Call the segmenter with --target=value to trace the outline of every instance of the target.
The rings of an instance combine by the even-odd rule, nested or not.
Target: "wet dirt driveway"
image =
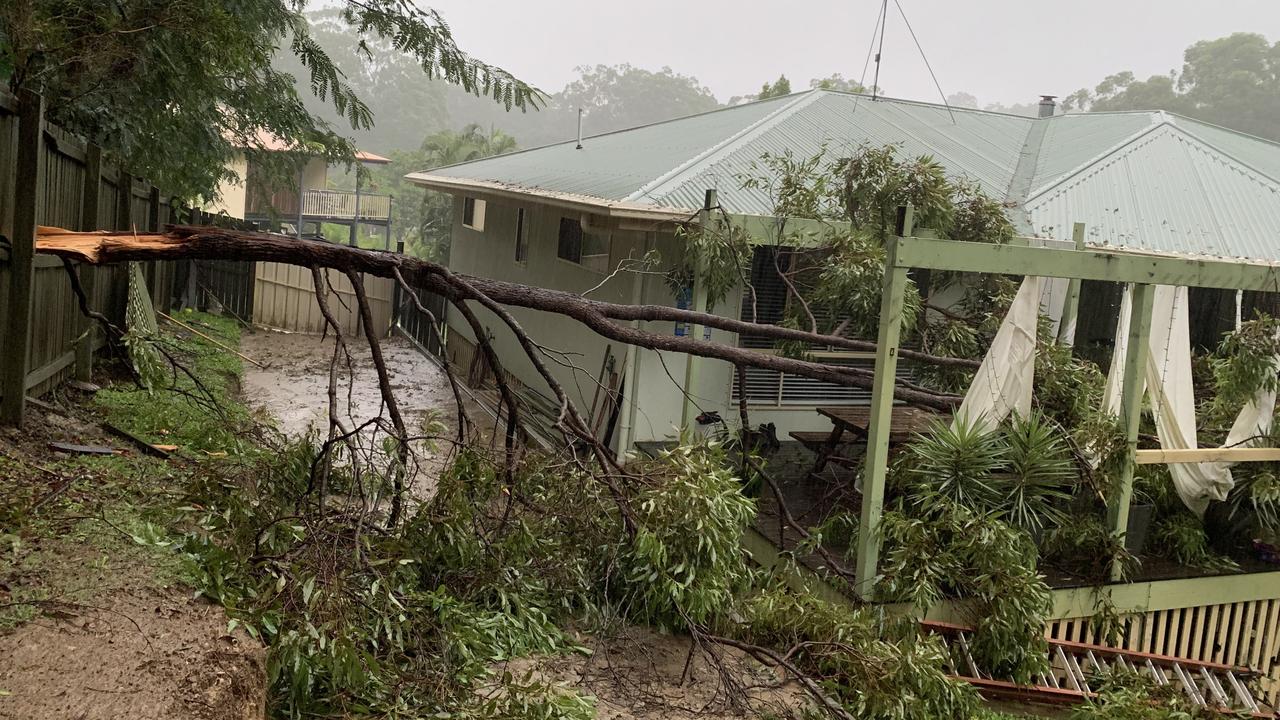
[[[246,362],[242,391],[250,406],[272,416],[282,431],[295,438],[313,429],[323,434],[327,428],[329,371],[334,349],[334,338],[256,329],[244,333],[241,340],[241,352],[267,366],[265,370]],[[424,421],[433,413],[452,429],[455,419],[454,402],[444,373],[405,339],[395,337],[382,340],[382,349],[393,389],[410,435],[421,435]],[[346,338],[351,357],[350,370],[344,359],[339,366],[339,403],[344,424],[354,427],[380,415],[383,409],[376,372],[364,338]],[[439,468],[440,454],[414,444],[420,466],[418,474],[433,477]]]

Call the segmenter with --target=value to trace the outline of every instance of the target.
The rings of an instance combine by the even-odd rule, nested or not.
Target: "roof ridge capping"
[[[1075,179],[1097,168],[1108,159],[1137,144],[1162,127],[1177,128],[1161,111],[1121,111],[1112,113],[1071,113],[1038,119],[1048,122],[1067,121],[1067,118],[1089,118],[1089,116],[1122,114],[1133,115],[1146,115],[1150,121],[1138,130],[1122,138],[1099,153],[1087,159],[1069,170],[1058,175],[1039,187],[1030,188],[1020,204],[1027,208],[1040,198],[1066,185]]]
[[[1151,124],[1106,151],[1031,193],[1024,202],[1024,206],[1030,208],[1043,199],[1062,193],[1071,185],[1105,168],[1111,159],[1120,157],[1147,143],[1158,139],[1158,134],[1162,131],[1197,146],[1207,153],[1236,168],[1244,174],[1253,176],[1255,182],[1280,190],[1280,179],[1231,153],[1225,151],[1209,141],[1172,121],[1164,111],[1148,111],[1154,117]]]

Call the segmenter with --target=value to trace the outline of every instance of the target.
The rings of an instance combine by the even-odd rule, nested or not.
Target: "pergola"
[[[1138,436],[1155,285],[1280,292],[1280,264],[1127,250],[1084,248],[1078,225],[1076,249],[1040,247],[1038,238],[1019,238],[1008,244],[987,244],[912,236],[912,209],[904,209],[897,234],[888,240],[874,373],[870,428],[863,481],[860,531],[856,551],[856,591],[869,598],[876,576],[881,543],[878,527],[882,515],[887,468],[890,421],[908,271],[913,268],[1060,278],[1072,280],[1067,312],[1072,314],[1082,279],[1133,284],[1127,352],[1123,372],[1121,415],[1126,437],[1126,456],[1118,492],[1108,500],[1108,525],[1111,532],[1123,535],[1127,530],[1135,464],[1220,461],[1235,462],[1280,460],[1280,448],[1219,448],[1192,450],[1137,450]],[[1112,567],[1112,579],[1118,579],[1119,567]]]

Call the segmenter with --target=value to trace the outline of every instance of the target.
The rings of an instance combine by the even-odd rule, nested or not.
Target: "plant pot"
[[[1141,553],[1146,543],[1154,512],[1154,505],[1148,504],[1131,504],[1129,510],[1127,531],[1125,537],[1125,546],[1127,551],[1134,555]]]

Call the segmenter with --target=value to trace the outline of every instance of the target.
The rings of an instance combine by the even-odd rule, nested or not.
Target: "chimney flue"
[[[1038,107],[1038,117],[1043,118],[1051,117],[1055,114],[1056,108],[1056,96],[1050,95],[1042,95]]]
[[[577,140],[576,149],[583,149],[582,141],[583,137],[582,135],[583,119],[583,109],[578,107],[577,120]]]

